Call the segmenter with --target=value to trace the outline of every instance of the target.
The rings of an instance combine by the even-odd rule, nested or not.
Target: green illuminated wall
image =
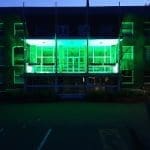
[[[86,52],[87,48],[87,44],[86,40],[58,40],[58,59],[58,73],[86,73],[87,60],[87,56]]]
[[[59,73],[113,73],[118,73],[118,66],[119,52],[118,43],[119,45],[118,39],[91,39],[87,41],[87,39],[68,39],[48,40],[31,40],[27,39],[26,42],[27,55],[26,60],[26,72],[29,73],[56,73],[56,71]],[[56,65],[57,63],[57,67],[56,69]]]
[[[133,59],[134,61],[134,50],[133,52],[134,47],[132,46],[123,46],[122,49],[122,55],[121,66],[121,70],[133,70],[133,66],[134,68],[133,64],[134,65]]]
[[[56,64],[55,61],[56,63],[55,56],[55,45],[48,44],[38,45],[40,43],[33,43],[37,45],[32,45],[32,44],[27,46],[27,56],[26,61],[27,59],[26,66],[26,72],[31,73],[55,73]]]
[[[88,60],[89,66],[89,73],[117,73],[118,71],[118,61],[119,51],[117,41],[111,40],[97,40],[97,42],[94,41],[96,40],[92,40],[90,41],[89,42]]]

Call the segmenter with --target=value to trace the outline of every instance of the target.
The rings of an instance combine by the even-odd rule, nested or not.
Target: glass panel
[[[118,55],[119,57],[118,48],[118,40],[110,40],[106,39],[108,40],[89,40],[89,48],[88,55],[89,69],[89,73],[118,73]]]
[[[86,72],[87,64],[86,60],[87,54],[86,55],[87,47],[87,42],[88,41],[80,39],[82,40],[58,40],[58,73],[84,73]]]
[[[26,40],[27,45],[28,43],[27,54],[26,71],[28,73],[55,73],[56,68],[55,57],[55,40]]]
[[[89,73],[118,73],[118,69],[119,47],[118,48],[119,40],[117,39],[92,39],[87,42],[87,39],[58,39],[57,42],[57,72],[60,73],[86,73],[88,69]],[[55,54],[56,56],[55,48],[56,50],[55,43],[56,45],[55,40],[26,39],[27,49],[26,68],[26,72],[29,73],[55,73],[56,71],[56,59]],[[87,55],[87,51],[88,49],[88,58]],[[87,45],[90,47],[87,49]],[[88,64],[87,66],[87,62],[88,60]]]

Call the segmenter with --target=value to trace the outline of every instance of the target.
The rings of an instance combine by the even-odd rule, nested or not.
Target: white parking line
[[[49,129],[46,133],[43,139],[39,145],[37,149],[37,150],[41,150],[43,147],[48,137],[52,130],[53,129]]]

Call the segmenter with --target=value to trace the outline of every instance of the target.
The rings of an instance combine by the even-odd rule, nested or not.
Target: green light
[[[26,58],[27,58],[26,72],[29,73],[55,73],[56,64],[55,53],[55,40],[51,39],[50,40],[40,39],[26,39],[25,41],[27,45],[27,54]]]
[[[117,39],[89,39],[87,43],[87,39],[57,39],[57,41],[53,39],[48,40],[42,39],[44,40],[36,39],[26,39],[25,41],[27,45],[27,59],[26,72],[29,73],[56,73],[56,66],[57,68],[57,72],[60,73],[114,73],[118,73],[119,47],[118,49],[119,40]],[[56,54],[56,49],[57,51],[57,57]],[[56,61],[56,56],[57,58],[57,64]],[[56,41],[57,43],[57,48],[56,45]],[[88,53],[87,51],[88,48]]]
[[[87,46],[87,40],[85,39],[60,39],[56,40],[58,41],[58,46],[72,47],[78,47]]]
[[[118,68],[119,66],[117,62],[113,68],[113,72],[115,73],[118,73]]]
[[[89,48],[88,55],[89,69],[89,73],[118,73],[118,69],[119,70],[117,66],[119,58],[119,47],[118,49],[119,40],[117,39],[113,39],[101,40],[97,39],[95,40],[89,40]]]
[[[73,40],[58,40],[58,58],[58,73],[85,73],[86,71],[87,62],[86,61],[87,54],[86,53],[87,45],[87,41],[83,39],[79,40],[75,40],[77,39]]]
[[[32,73],[33,71],[33,70],[32,66],[29,66],[26,62],[26,72],[28,73]]]
[[[109,46],[116,45],[120,42],[119,41],[118,39],[90,39],[89,42],[89,46]]]
[[[123,46],[122,49],[122,53],[121,66],[121,70],[133,70],[134,60],[133,62],[134,58],[134,54],[133,56],[134,52],[134,46]]]
[[[30,45],[41,46],[55,46],[55,40],[49,39],[26,39],[25,42]]]

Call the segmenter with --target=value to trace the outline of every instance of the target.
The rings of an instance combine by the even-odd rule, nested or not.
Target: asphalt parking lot
[[[17,150],[50,150],[48,149],[56,150],[60,149],[71,150],[78,150],[82,149],[89,150],[100,150],[98,149],[107,150],[146,150],[150,149],[150,143],[149,145],[150,135],[150,130],[149,121],[146,108],[144,103],[130,104],[126,104],[84,103],[72,103],[64,102],[64,103],[24,104],[0,104],[0,150],[8,150],[12,149]]]

